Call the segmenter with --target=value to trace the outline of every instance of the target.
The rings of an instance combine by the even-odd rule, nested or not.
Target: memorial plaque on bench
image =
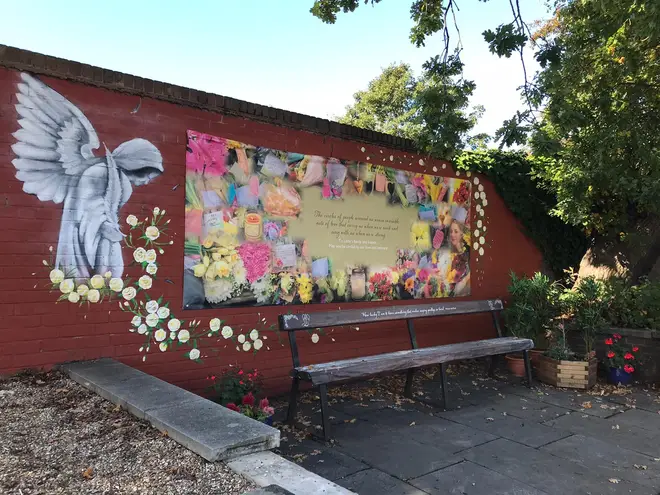
[[[458,315],[497,311],[503,308],[501,300],[483,300],[479,301],[471,301],[417,305],[405,305],[377,307],[329,312],[290,314],[281,315],[281,330],[300,330],[313,328],[357,324],[382,321],[415,319],[427,317]]]

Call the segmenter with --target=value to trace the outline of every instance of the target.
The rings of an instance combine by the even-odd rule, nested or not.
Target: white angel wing
[[[90,122],[78,108],[61,95],[30,75],[22,72],[22,82],[18,84],[18,88],[16,109],[20,117],[18,121],[21,128],[12,135],[19,141],[11,147],[17,157],[12,162],[17,170],[16,177],[24,183],[23,190],[28,193],[35,194],[43,201],[62,203],[71,184],[76,182],[87,167],[103,159],[94,157],[92,150],[97,149],[100,145],[98,137]]]

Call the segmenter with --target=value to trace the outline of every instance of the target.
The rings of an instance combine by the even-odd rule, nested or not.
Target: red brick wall
[[[11,134],[18,129],[15,92],[19,76],[17,71],[0,68],[0,258],[0,374],[33,367],[46,368],[63,361],[112,357],[173,383],[195,390],[204,388],[206,375],[231,364],[260,367],[272,391],[286,386],[292,359],[287,345],[281,346],[270,336],[270,351],[261,350],[256,356],[236,351],[233,345],[219,344],[220,352],[198,364],[184,358],[183,351],[152,352],[144,363],[138,350],[143,341],[139,335],[128,332],[131,316],[119,310],[115,302],[80,308],[66,301],[55,304],[58,294],[48,291],[48,273],[41,261],[49,256],[49,246],[56,246],[63,206],[44,202],[22,191],[22,183],[16,179],[11,146],[15,141]],[[181,312],[183,251],[186,131],[190,129],[236,140],[270,147],[351,160],[364,160],[363,146],[372,157],[393,155],[413,164],[409,169],[432,173],[435,165],[439,175],[453,175],[450,166],[443,170],[440,162],[428,162],[424,168],[417,164],[420,157],[404,152],[325,136],[170,103],[144,97],[137,113],[131,113],[140,101],[140,97],[49,77],[40,77],[44,82],[74,103],[89,119],[103,142],[111,149],[130,138],[141,137],[150,141],[161,151],[165,172],[152,183],[134,189],[131,199],[122,209],[122,214],[132,213],[144,216],[154,205],[166,210],[171,222],[174,243],[159,259],[161,265],[153,289],[172,303],[172,310],[185,319],[220,317],[236,328],[253,326],[262,317],[273,323],[282,309],[276,307]],[[533,244],[520,232],[518,223],[495,193],[492,184],[482,179],[488,197],[487,220],[489,245],[484,256],[472,260],[472,299],[505,297],[509,270],[529,274],[541,268],[541,256]],[[303,364],[409,348],[404,322],[390,324],[363,325],[358,332],[339,328],[315,346],[304,333],[299,341]],[[489,315],[460,318],[445,317],[421,321],[417,324],[419,344],[425,346],[488,337],[494,335]],[[312,311],[337,309],[337,304],[304,308]]]

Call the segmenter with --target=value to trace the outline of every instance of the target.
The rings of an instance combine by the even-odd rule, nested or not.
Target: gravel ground
[[[25,374],[0,381],[0,494],[136,494],[241,494],[255,487],[222,463],[210,463],[171,440],[149,425],[85,389],[58,372],[43,374]]]

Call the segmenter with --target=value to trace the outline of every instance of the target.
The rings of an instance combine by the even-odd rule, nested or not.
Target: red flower
[[[269,406],[269,402],[267,398],[262,398],[259,404],[259,409],[263,409]]]
[[[620,334],[616,333],[614,335],[613,333],[613,338],[619,340],[623,337]]]
[[[639,347],[636,347],[636,346],[632,348],[633,353],[634,352],[637,352],[639,349]]]
[[[228,403],[225,407],[231,410],[238,412],[240,412],[239,408],[233,403]]]
[[[615,353],[611,351],[610,350],[607,354],[608,359],[609,358],[613,358],[615,355]]]
[[[249,392],[248,394],[244,396],[242,400],[242,404],[245,405],[254,406],[255,401],[255,397],[253,396],[252,392]]]
[[[247,378],[251,380],[252,378],[252,374],[248,374],[247,376],[249,377]]]
[[[238,375],[243,375],[244,374],[243,370],[239,370]]]
[[[624,367],[624,371],[629,374],[634,372],[634,367],[628,364],[627,363]]]
[[[209,378],[213,381],[217,380],[216,379],[216,376],[214,375],[213,375]]]
[[[608,338],[605,340],[605,344],[608,345],[612,345],[613,343],[613,342],[612,338]]]
[[[633,354],[632,354],[629,352],[624,355],[624,359],[629,360],[635,359],[634,358]]]

